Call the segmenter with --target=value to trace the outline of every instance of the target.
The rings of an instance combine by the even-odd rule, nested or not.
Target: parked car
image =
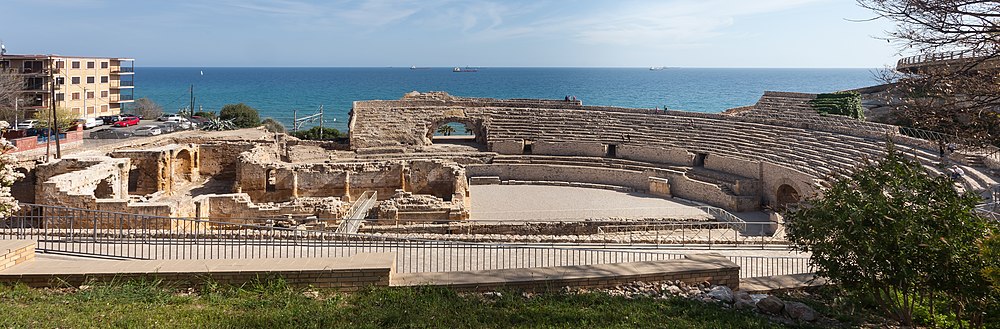
[[[94,131],[89,134],[89,138],[98,139],[122,139],[132,137],[133,133],[121,130],[109,129],[103,129]]]
[[[143,126],[138,128],[134,131],[134,135],[139,136],[151,136],[160,135],[162,132],[159,126],[153,125]]]
[[[170,124],[173,122],[164,122],[164,123],[157,125],[160,129],[162,133],[170,133],[175,131],[178,130],[178,126]]]
[[[107,125],[112,125],[116,122],[121,121],[121,116],[117,115],[112,115],[110,116],[101,116],[100,119],[103,120],[104,124]]]
[[[126,127],[136,125],[138,125],[140,121],[137,117],[124,117],[119,121],[115,122],[114,125],[116,127]]]
[[[127,114],[121,114],[122,118],[133,117],[137,118],[141,120],[143,119],[143,117],[135,114],[125,113]]]
[[[32,119],[28,119],[30,120],[24,120],[18,123],[16,127],[18,130],[35,128],[36,124],[37,126],[39,122],[40,121]]]
[[[179,119],[183,119],[182,115],[176,114],[163,114],[163,115],[156,119],[159,121],[169,121],[172,119],[174,120]]]
[[[169,127],[170,131],[186,130],[191,129],[192,125],[189,121],[183,120],[181,121],[167,121],[160,124],[161,128],[165,127]]]
[[[79,124],[83,126],[83,129],[89,129],[102,125],[102,121],[96,118],[81,118],[79,119],[78,120]]]

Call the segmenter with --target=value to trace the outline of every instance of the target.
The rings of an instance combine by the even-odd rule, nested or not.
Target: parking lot
[[[125,127],[115,127],[110,124],[102,125],[89,129],[84,129],[84,138],[90,138],[89,134],[93,132],[107,129],[111,129],[119,131],[134,132],[137,128],[150,125],[158,125],[163,126],[164,122],[153,119],[142,119],[139,124],[133,126]]]

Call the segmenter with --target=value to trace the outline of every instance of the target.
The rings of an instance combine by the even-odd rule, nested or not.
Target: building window
[[[80,84],[80,77],[72,77],[71,80],[71,84]]]
[[[102,105],[101,108],[101,112],[104,113],[104,112],[108,112],[109,107],[107,106],[109,105]]]
[[[88,91],[87,94],[87,99],[94,99],[95,95],[96,94],[92,91]]]
[[[56,77],[55,80],[56,84],[61,85],[65,84],[65,78],[63,77]]]
[[[95,67],[95,63],[94,61],[91,61],[87,62],[87,68],[90,69],[96,68]]]
[[[65,95],[62,93],[57,93],[56,96],[56,101],[59,102],[64,101],[65,99]]]
[[[57,61],[55,62],[55,66],[57,69],[61,69],[65,67],[65,62],[63,61]]]
[[[80,62],[78,61],[75,61],[71,62],[71,68],[75,69],[79,69],[80,67]]]
[[[107,61],[103,61],[102,63],[101,61],[101,67],[102,69],[106,69],[109,68],[109,63]]]
[[[72,95],[71,98],[73,100],[79,100],[80,98],[80,94],[79,92],[75,92],[70,95]]]
[[[95,110],[95,108],[96,107],[90,106],[88,107],[87,108],[87,114],[94,114]]]
[[[74,107],[76,108],[72,108],[72,111],[77,114],[80,114],[81,110],[79,107]]]
[[[88,76],[87,78],[87,82],[88,84],[92,84],[95,83],[95,77],[92,76]]]
[[[101,97],[103,98],[107,98],[109,93],[107,90],[103,90],[102,92],[101,90]]]
[[[101,83],[108,83],[109,81],[109,77],[107,76],[102,76],[101,79]]]

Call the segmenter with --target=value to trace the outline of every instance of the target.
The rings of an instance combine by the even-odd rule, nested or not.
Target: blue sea
[[[149,97],[170,113],[189,106],[189,86],[194,86],[195,107],[214,112],[226,104],[243,102],[259,110],[262,117],[272,117],[290,126],[296,109],[300,116],[316,113],[323,105],[326,125],[346,130],[351,103],[357,100],[398,99],[410,91],[445,91],[453,95],[470,97],[563,99],[567,95],[575,96],[586,105],[600,105],[645,108],[666,106],[670,109],[715,113],[734,107],[753,104],[765,90],[808,92],[827,92],[859,88],[877,84],[871,69],[752,69],[670,68],[654,72],[646,68],[480,68],[478,72],[454,73],[450,67],[412,70],[407,67],[399,68],[173,68],[137,67],[135,75],[135,97]]]

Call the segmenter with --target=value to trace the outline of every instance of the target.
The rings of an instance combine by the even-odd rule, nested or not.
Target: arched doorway
[[[455,117],[438,120],[430,124],[427,128],[427,138],[432,144],[437,145],[446,144],[455,145],[470,146],[479,149],[485,145],[485,133],[484,133],[481,120]]]
[[[175,156],[173,165],[174,169],[174,180],[190,182],[192,179],[193,167],[195,163],[192,152],[186,149],[181,149]]]
[[[776,205],[778,209],[785,209],[788,205],[793,204],[799,203],[801,201],[801,197],[799,193],[795,188],[788,184],[783,184],[778,187],[776,194]]]

